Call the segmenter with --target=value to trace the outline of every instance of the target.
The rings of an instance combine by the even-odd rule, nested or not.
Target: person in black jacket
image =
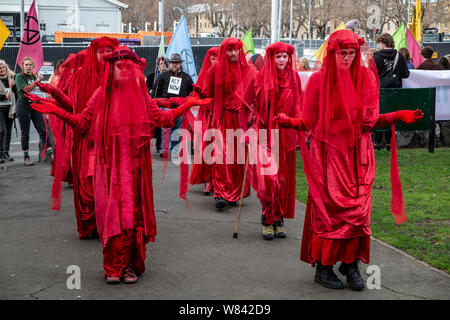
[[[380,50],[374,53],[373,57],[377,68],[380,81],[380,88],[402,88],[402,78],[409,78],[410,73],[404,57],[394,49],[394,39],[390,34],[384,33],[377,38],[376,40]],[[398,57],[397,63],[395,63],[397,55]]]
[[[376,41],[380,50],[374,53],[373,57],[377,68],[381,88],[402,88],[402,78],[408,78],[410,74],[405,58],[398,51],[394,49],[395,44],[392,36],[388,33],[384,33],[377,38]],[[383,143],[384,143],[387,150],[390,151],[390,146],[391,132],[386,132],[384,133],[375,133],[373,137],[375,150],[380,150]]]
[[[169,63],[169,70],[160,74],[155,83],[153,89],[155,98],[187,97],[193,90],[193,80],[188,74],[182,71],[182,60],[180,54],[175,53],[170,56]],[[171,130],[171,136],[174,130],[181,128],[182,117],[177,119],[175,126]],[[179,143],[179,139],[175,141],[171,140],[170,147],[170,151]]]
[[[156,63],[157,71],[153,72],[147,76],[146,81],[147,86],[150,96],[154,99],[155,95],[153,88],[155,84],[156,80],[160,74],[166,71],[167,71],[167,62],[165,57],[160,56],[156,59]],[[154,130],[154,136],[156,139],[156,144],[155,148],[157,153],[159,153],[161,149],[162,145],[161,132],[161,128],[159,127],[155,127]]]
[[[167,62],[165,57],[158,57],[156,60],[156,64],[157,70],[156,70],[148,75],[146,79],[147,88],[148,88],[150,96],[154,98],[154,95],[153,88],[159,75],[167,71]]]

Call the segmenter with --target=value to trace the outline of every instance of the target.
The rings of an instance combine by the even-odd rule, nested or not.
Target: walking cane
[[[244,191],[246,180],[249,162],[249,156],[250,152],[249,145],[247,145],[247,154],[244,173],[243,183],[241,191],[240,201],[237,218],[235,225],[235,231],[232,238],[237,239],[238,237],[238,230],[240,219],[241,210]],[[250,128],[253,122],[255,114],[254,110],[249,124],[248,125],[248,129]]]
[[[248,145],[247,148],[247,154],[245,166],[244,175],[241,193],[240,197],[240,201],[238,213],[235,225],[235,231],[233,235],[233,238],[236,239],[238,238],[238,230],[240,219],[242,204],[246,181],[247,174],[249,161],[249,157],[250,151]]]

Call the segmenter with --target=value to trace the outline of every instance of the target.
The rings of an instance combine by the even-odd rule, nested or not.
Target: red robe
[[[146,143],[142,144],[137,140],[118,135],[107,135],[102,147],[106,152],[103,158],[95,160],[93,167],[95,198],[95,206],[97,226],[104,252],[104,258],[105,276],[121,276],[123,269],[127,266],[122,263],[127,260],[134,265],[138,273],[143,273],[145,269],[145,244],[150,241],[154,241],[157,233],[153,202],[152,173],[150,153],[150,138]],[[70,121],[76,132],[85,134],[90,130],[92,118],[102,103],[102,91],[100,87],[94,94],[81,114],[75,114]],[[175,120],[173,114],[175,110],[163,111],[147,96],[149,116],[157,126],[173,127]]]
[[[278,150],[273,148],[269,148],[268,152],[278,153],[278,169],[275,176],[261,174],[261,165],[250,164],[252,185],[262,206],[262,213],[265,217],[265,223],[269,225],[283,218],[293,219],[295,212],[296,164],[296,133],[291,129],[286,129],[278,127],[278,123],[273,120],[278,114],[283,113],[291,117],[297,117],[300,115],[301,103],[301,89],[300,80],[297,73],[293,74],[295,85],[292,86],[284,73],[285,77],[279,77],[278,87],[274,96],[275,106],[272,111],[266,104],[264,98],[265,91],[264,86],[264,82],[261,78],[251,81],[243,98],[246,103],[242,105],[241,112],[245,114],[241,119],[249,118],[251,111],[248,106],[255,105],[255,109],[254,122],[252,127],[257,133],[264,129],[268,134],[267,143],[271,141],[270,130],[279,130],[278,140],[272,141],[278,145]],[[252,154],[257,151],[251,151]]]
[[[355,259],[359,259],[365,263],[369,263],[370,255],[370,225],[371,191],[375,175],[375,159],[370,130],[374,127],[378,119],[378,108],[369,107],[363,116],[361,125],[363,130],[354,147],[348,147],[344,153],[344,148],[336,149],[342,136],[339,126],[332,126],[329,130],[330,143],[325,144],[313,135],[309,135],[310,146],[308,153],[311,159],[303,159],[308,162],[311,168],[304,168],[310,185],[301,247],[301,260],[314,265],[318,259],[324,265],[331,265],[339,261],[346,263],[353,263]],[[302,120],[308,130],[314,127],[323,111],[318,109],[318,102],[321,96],[321,78],[324,74],[319,72],[311,76],[304,94]],[[366,106],[377,102],[378,97],[368,94],[362,97],[362,104]],[[372,82],[373,74],[369,69],[362,69],[363,75],[368,82]],[[302,144],[302,156],[306,156],[305,137],[301,134],[298,141]],[[339,121],[338,117],[334,120],[335,115],[331,115],[332,121]],[[314,201],[319,196],[321,202]]]
[[[72,170],[73,182],[74,202],[77,225],[77,229],[80,238],[86,237],[96,231],[95,209],[93,183],[93,162],[92,143],[89,142],[89,131],[85,132],[74,132],[72,146]],[[91,91],[80,83],[82,83],[81,78],[85,76],[85,68],[81,68],[76,72],[72,78],[72,84],[69,90],[69,96],[72,100],[74,108],[74,114],[79,114],[83,112],[89,98],[88,92]]]
[[[220,148],[220,144],[216,145],[219,152],[214,152],[214,162],[212,168],[212,178],[214,194],[215,197],[221,197],[227,201],[234,202],[240,200],[245,168],[245,164],[238,164],[238,146],[240,142],[235,137],[234,150],[230,149],[231,147],[226,145],[227,129],[236,130],[240,129],[239,114],[240,102],[234,94],[240,84],[240,80],[236,79],[227,87],[220,92],[216,92],[215,77],[219,64],[215,64],[211,67],[210,76],[207,83],[207,91],[209,96],[214,98],[212,109],[213,122],[210,128],[218,130],[223,138],[222,148]],[[227,154],[234,151],[234,162],[227,165]],[[244,197],[250,196],[250,185],[247,180],[244,191]],[[230,65],[230,68],[238,68],[237,64],[234,66]],[[215,118],[220,120],[214,121]],[[234,73],[232,69],[230,73]]]

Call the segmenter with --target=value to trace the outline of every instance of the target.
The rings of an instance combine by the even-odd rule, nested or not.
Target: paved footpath
[[[147,270],[136,285],[107,285],[103,279],[101,244],[98,240],[81,240],[77,239],[72,190],[64,186],[62,211],[52,215],[50,209],[50,190],[51,186],[50,167],[48,163],[38,163],[32,167],[24,167],[20,158],[6,165],[0,164],[0,264],[0,299],[152,299],[175,300],[182,299],[223,300],[246,299],[254,300],[267,299],[389,299],[450,299],[450,278],[448,274],[430,267],[374,239],[371,244],[371,264],[380,270],[381,289],[367,289],[362,292],[354,292],[348,288],[337,291],[327,289],[313,282],[315,269],[299,260],[300,243],[305,206],[297,202],[295,219],[286,222],[287,238],[269,242],[262,239],[260,220],[260,205],[254,194],[244,202],[238,239],[232,239],[238,207],[233,207],[221,212],[215,211],[213,198],[204,196],[200,186],[191,187],[188,196],[192,213],[187,208],[185,202],[178,197],[178,167],[169,162],[164,183],[162,183],[162,161],[157,157],[153,165],[153,181],[158,234],[156,242],[148,244],[147,261]],[[72,272],[67,273],[69,266],[79,267],[81,278],[81,289],[68,289],[67,282]],[[365,279],[371,277],[366,272],[368,265],[361,264],[360,268]],[[345,278],[338,275],[345,283]]]

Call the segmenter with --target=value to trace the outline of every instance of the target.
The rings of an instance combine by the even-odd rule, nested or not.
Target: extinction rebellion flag
[[[35,1],[33,1],[30,7],[25,21],[23,33],[21,37],[21,43],[16,62],[17,65],[21,66],[22,59],[25,57],[29,57],[33,59],[34,65],[33,73],[37,73],[43,64],[44,61],[43,56],[43,52],[40,34],[40,30],[39,25],[37,14],[35,6]]]

